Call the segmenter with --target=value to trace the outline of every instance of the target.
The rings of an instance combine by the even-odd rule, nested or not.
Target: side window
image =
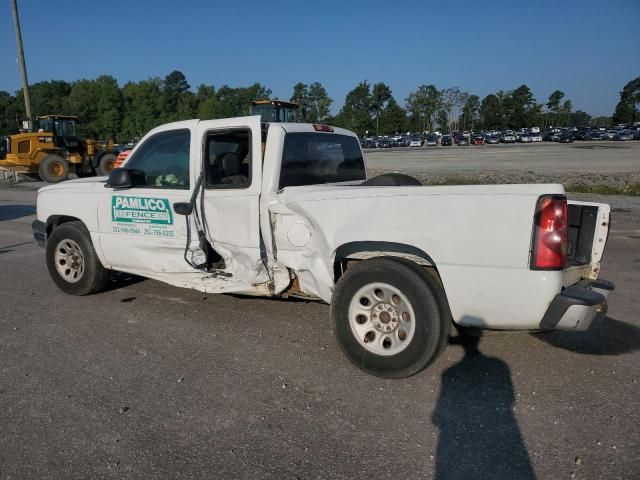
[[[207,133],[205,141],[204,162],[206,188],[248,188],[251,183],[251,129],[234,129]]]
[[[186,129],[158,133],[145,141],[138,151],[127,161],[126,168],[130,171],[133,187],[189,189],[190,130]]]

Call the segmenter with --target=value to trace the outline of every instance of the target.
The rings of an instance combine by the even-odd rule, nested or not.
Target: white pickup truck
[[[123,168],[115,169],[109,177],[72,180],[39,189],[34,236],[46,250],[46,265],[57,287],[70,294],[85,295],[104,288],[110,270],[126,272],[209,293],[237,293],[262,296],[299,296],[329,302],[333,327],[340,347],[354,364],[372,374],[387,377],[411,376],[429,364],[447,343],[451,326],[526,330],[585,329],[606,311],[606,298],[614,284],[596,279],[607,238],[610,212],[608,205],[567,201],[561,184],[421,187],[412,177],[395,174],[367,178],[363,155],[356,135],[346,130],[315,124],[261,123],[259,116],[206,121],[192,120],[163,125],[149,132],[132,152]]]

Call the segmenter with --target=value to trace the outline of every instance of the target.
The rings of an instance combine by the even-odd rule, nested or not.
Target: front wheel
[[[50,154],[45,157],[40,163],[38,171],[39,177],[44,181],[50,183],[58,183],[67,179],[69,174],[69,162],[58,155]]]
[[[66,293],[74,295],[85,295],[103,290],[107,283],[109,271],[103,267],[96,254],[90,239],[89,233],[81,222],[68,222],[54,229],[47,240],[46,255],[46,262],[48,270],[55,284]]]
[[[331,315],[334,330],[341,349],[352,363],[368,373],[385,378],[401,378],[410,376],[420,371],[437,357],[448,340],[450,322],[448,313],[441,301],[444,296],[437,281],[431,276],[401,261],[385,258],[362,261],[349,268],[336,285],[331,304]]]

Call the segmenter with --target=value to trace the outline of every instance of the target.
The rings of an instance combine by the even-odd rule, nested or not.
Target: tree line
[[[522,85],[512,90],[500,90],[483,98],[455,87],[440,89],[430,84],[421,85],[399,104],[388,85],[383,82],[373,84],[363,80],[346,95],[344,104],[335,116],[330,115],[333,100],[320,82],[308,84],[300,82],[294,85],[290,100],[300,104],[297,121],[326,123],[347,128],[361,135],[377,135],[410,131],[415,132],[515,128],[537,126],[581,127],[589,125],[600,126],[639,121],[640,81],[639,77],[627,83],[620,93],[620,100],[612,117],[592,117],[582,110],[573,111],[572,103],[561,90],[554,91],[545,103],[538,103],[528,85]],[[86,137],[103,139],[112,138],[122,142],[138,138],[152,128],[163,123],[193,118],[212,119],[248,115],[252,101],[272,98],[272,90],[259,83],[244,87],[199,85],[194,92],[181,71],[173,71],[165,77],[125,83],[121,88],[114,77],[106,75],[90,80],[84,79],[73,82],[55,80],[36,83],[29,86],[33,115],[56,114],[78,115],[79,119],[79,134]],[[0,90],[0,134],[15,133],[25,116],[23,96],[22,89],[13,95]]]

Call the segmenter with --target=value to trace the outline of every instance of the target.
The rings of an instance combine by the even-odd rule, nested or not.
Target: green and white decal
[[[175,237],[175,232],[173,228],[173,218],[169,200],[161,198],[123,196],[112,196],[112,232],[117,233],[170,238]]]

